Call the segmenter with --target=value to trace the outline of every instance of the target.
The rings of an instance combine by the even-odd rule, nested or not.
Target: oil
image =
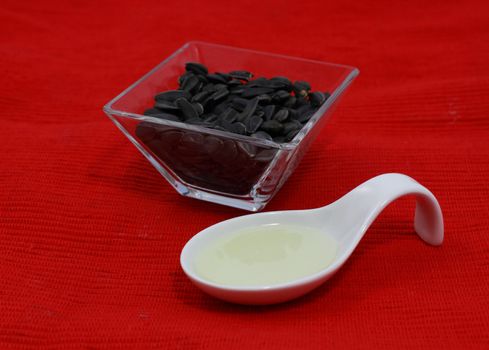
[[[195,264],[196,271],[202,278],[221,285],[236,286],[270,286],[290,282],[316,273],[324,269],[332,263],[336,255],[338,244],[334,238],[313,228],[298,226],[274,224],[248,228],[224,234],[202,250],[201,254],[196,257]]]

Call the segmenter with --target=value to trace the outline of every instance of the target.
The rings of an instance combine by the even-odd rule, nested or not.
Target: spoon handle
[[[414,219],[414,228],[421,239],[432,245],[439,245],[443,242],[444,234],[444,228],[442,212],[439,203],[433,194],[426,188],[410,177],[402,174],[394,173],[390,173],[377,176],[365,182],[354,189],[336,202],[334,204],[338,213],[343,212],[349,212],[348,217],[343,217],[343,224],[349,226],[351,232],[355,231],[358,235],[357,242],[361,239],[368,228],[381,212],[387,206],[398,198],[408,195],[414,195],[416,198],[416,207]],[[351,227],[352,222],[356,222],[355,227]]]

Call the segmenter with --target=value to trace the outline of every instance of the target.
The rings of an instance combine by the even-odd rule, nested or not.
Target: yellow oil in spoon
[[[315,229],[298,226],[280,225],[276,224],[253,227],[233,232],[225,233],[202,250],[195,260],[195,270],[202,278],[218,284],[232,286],[270,286],[290,282],[317,273],[331,264],[335,258],[338,246],[337,240]]]

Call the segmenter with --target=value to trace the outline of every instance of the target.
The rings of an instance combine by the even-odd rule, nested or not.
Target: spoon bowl
[[[369,227],[383,209],[393,201],[406,195],[414,195],[416,199],[416,208],[413,227],[421,239],[432,245],[441,245],[444,233],[442,212],[436,199],[432,193],[413,179],[405,175],[392,173],[380,175],[365,182],[331,204],[320,208],[305,210],[293,210],[269,212],[247,215],[220,222],[201,231],[188,241],[181,253],[180,262],[185,273],[196,286],[212,296],[228,301],[243,304],[271,304],[287,301],[305,294],[328,280],[346,261],[352,253]],[[337,252],[332,263],[320,271],[285,283],[275,284],[271,283],[258,286],[245,284],[237,286],[225,285],[211,281],[200,275],[196,269],[196,258],[203,250],[224,235],[252,227],[264,226],[265,225],[288,225],[315,229],[335,239],[338,244]]]

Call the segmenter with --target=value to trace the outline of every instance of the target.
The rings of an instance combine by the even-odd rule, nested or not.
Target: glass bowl
[[[160,173],[181,195],[252,211],[260,211],[271,200],[292,173],[327,120],[333,107],[360,71],[353,67],[236,48],[201,42],[189,42],[104,106],[104,111],[114,123]],[[310,82],[313,91],[327,91],[331,95],[312,116],[297,135],[289,142],[281,143],[199,126],[147,116],[142,113],[154,104],[153,98],[158,92],[177,89],[179,76],[185,72],[185,62],[199,62],[207,66],[210,72],[227,72],[237,70],[248,70],[258,77],[284,76],[293,81],[302,80]]]

